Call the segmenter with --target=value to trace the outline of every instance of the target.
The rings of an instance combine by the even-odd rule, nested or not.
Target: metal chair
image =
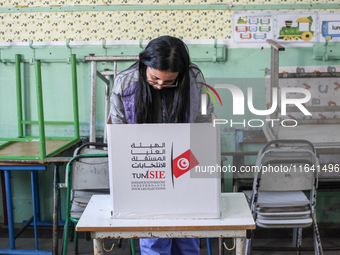
[[[66,201],[66,217],[64,229],[63,255],[67,255],[67,251],[69,232],[69,224],[72,223],[71,228],[74,232],[74,237],[75,253],[78,253],[78,240],[75,228],[92,195],[105,194],[109,194],[109,181],[108,158],[107,150],[103,150],[108,146],[102,143],[86,143],[75,150],[73,157],[68,164],[66,170],[65,184],[67,188]],[[131,248],[133,245],[133,240],[131,240]],[[92,148],[87,148],[89,146]]]
[[[313,144],[305,140],[275,140],[268,143],[259,151],[254,176],[253,188],[251,192],[245,192],[250,200],[251,212],[258,227],[269,228],[293,228],[293,247],[276,247],[272,250],[290,250],[297,251],[297,255],[302,250],[301,246],[302,236],[302,228],[308,227],[313,225],[314,235],[314,246],[315,254],[323,254],[316,218],[316,194],[318,169],[319,164]],[[247,239],[246,254],[251,254],[253,233],[252,232],[251,238]],[[307,198],[303,191],[310,191],[310,199]],[[257,251],[264,247],[256,247]]]

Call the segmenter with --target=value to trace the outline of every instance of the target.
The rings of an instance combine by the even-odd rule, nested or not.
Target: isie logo
[[[172,173],[172,183],[174,188],[174,177],[177,178],[181,177],[183,175],[199,164],[198,160],[196,158],[190,149],[186,151],[174,159],[173,158],[173,147],[171,150],[171,155],[172,163],[171,167]]]
[[[190,150],[187,150],[187,151],[177,157],[173,160],[172,170],[173,174],[174,177],[178,178],[199,164],[199,163],[196,158]]]
[[[189,171],[199,165],[198,161],[190,149],[186,151],[180,155],[173,159],[173,144],[171,150],[171,170],[172,184],[174,189],[174,178],[178,178],[182,176]],[[168,176],[166,170],[150,170],[150,169],[141,174],[136,172],[132,173],[132,179],[150,179],[154,180],[156,179],[160,180],[164,179]],[[166,163],[156,163],[149,166],[155,167],[162,168],[166,166]],[[139,163],[141,168],[148,168],[148,165]]]

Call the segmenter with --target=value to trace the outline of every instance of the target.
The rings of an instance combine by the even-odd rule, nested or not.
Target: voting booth
[[[220,174],[217,170],[220,163],[220,145],[219,128],[210,123],[195,124],[107,124],[108,136],[110,191],[112,206],[112,217],[117,218],[169,218],[220,218],[220,193],[221,189]]]

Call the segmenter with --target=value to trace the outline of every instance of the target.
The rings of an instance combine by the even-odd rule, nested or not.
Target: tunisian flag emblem
[[[190,149],[188,150],[173,160],[173,175],[177,178],[184,174],[199,164],[198,160],[196,158],[190,150]]]

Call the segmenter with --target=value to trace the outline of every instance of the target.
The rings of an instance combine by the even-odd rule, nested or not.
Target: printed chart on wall
[[[334,13],[332,14],[320,14],[319,17],[319,29],[320,27],[319,36],[319,42],[325,42],[327,38],[329,42],[340,42],[340,13]]]
[[[277,14],[276,21],[277,28],[276,33],[276,37],[278,42],[317,42],[317,34],[316,30],[317,16],[315,13],[286,13],[284,14]]]
[[[269,13],[234,13],[233,18],[233,42],[261,42],[267,39],[274,39],[273,26],[273,14]]]

